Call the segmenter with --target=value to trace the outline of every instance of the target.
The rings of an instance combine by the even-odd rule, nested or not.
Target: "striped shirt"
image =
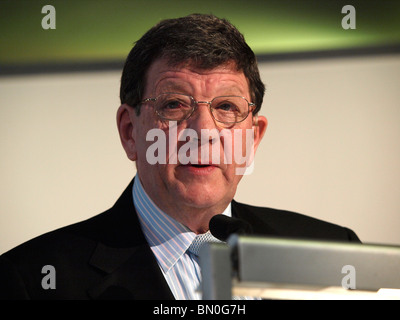
[[[175,298],[179,300],[197,300],[201,299],[201,293],[199,287],[201,280],[201,275],[198,257],[187,250],[196,236],[194,232],[165,213],[154,203],[146,193],[141,184],[138,176],[136,176],[132,190],[134,205],[137,212],[141,226],[147,241],[172,292]],[[231,216],[231,205],[229,204],[223,214]]]

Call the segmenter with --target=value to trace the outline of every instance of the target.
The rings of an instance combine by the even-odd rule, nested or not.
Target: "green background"
[[[378,46],[396,45],[400,43],[400,1],[343,1],[337,0],[301,1],[276,0],[272,1],[252,0],[204,0],[200,1],[120,0],[56,0],[0,0],[0,65],[29,64],[46,63],[112,61],[123,60],[136,40],[153,25],[162,19],[181,16],[191,13],[211,13],[228,19],[239,28],[250,45],[258,55],[267,54],[355,48]],[[56,10],[56,30],[43,30],[40,23],[45,15],[40,12],[45,4],[52,4]],[[352,4],[356,10],[356,30],[344,30],[341,26],[341,21],[345,14],[340,13],[345,4]]]

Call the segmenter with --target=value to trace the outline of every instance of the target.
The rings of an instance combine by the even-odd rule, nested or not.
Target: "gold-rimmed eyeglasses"
[[[167,92],[159,94],[157,97],[144,99],[140,103],[153,102],[156,114],[163,120],[176,121],[180,122],[189,118],[200,104],[208,104],[212,117],[217,121],[228,125],[232,125],[244,121],[255,108],[255,104],[250,102],[245,98],[241,96],[219,96],[214,98],[210,101],[196,101],[192,96],[178,93]]]

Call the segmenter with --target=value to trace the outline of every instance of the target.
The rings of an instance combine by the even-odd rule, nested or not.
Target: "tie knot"
[[[199,252],[201,248],[205,243],[210,242],[216,242],[214,243],[221,242],[221,241],[216,238],[212,235],[210,231],[206,232],[207,233],[197,235],[194,239],[190,246],[189,245],[188,251],[197,256],[199,256]]]

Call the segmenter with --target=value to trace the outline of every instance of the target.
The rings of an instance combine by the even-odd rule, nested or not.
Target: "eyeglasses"
[[[173,121],[182,121],[188,119],[196,109],[199,104],[208,104],[213,118],[217,121],[228,125],[232,125],[244,121],[247,117],[255,108],[255,104],[250,102],[246,98],[239,96],[222,96],[216,97],[210,101],[196,101],[192,96],[176,93],[171,93],[163,93],[154,98],[148,98],[141,101],[141,103],[154,102],[155,112],[161,119]]]

